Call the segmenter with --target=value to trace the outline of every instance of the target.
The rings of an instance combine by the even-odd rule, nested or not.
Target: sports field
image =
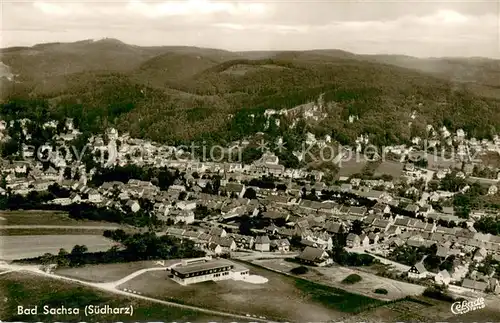
[[[150,297],[216,310],[223,310],[237,314],[264,317],[268,320],[294,322],[328,322],[361,311],[366,307],[384,303],[372,298],[346,292],[342,290],[317,284],[277,273],[256,266],[244,264],[250,269],[250,274],[267,278],[267,283],[257,284],[241,281],[228,280],[213,282],[207,282],[183,286],[170,279],[164,271],[153,271],[145,273],[118,287],[122,289],[133,290]]]

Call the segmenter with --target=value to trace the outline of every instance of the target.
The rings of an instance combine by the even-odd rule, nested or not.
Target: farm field
[[[48,321],[67,321],[82,321],[86,322],[93,321],[109,322],[118,321],[148,321],[152,320],[170,322],[174,321],[219,322],[231,322],[228,317],[217,317],[192,310],[178,308],[100,291],[74,283],[60,281],[25,273],[11,272],[0,276],[0,288],[3,292],[0,304],[0,321]],[[100,315],[94,318],[85,317],[83,307],[90,304],[95,305],[108,305],[112,307],[121,307],[129,305],[133,306],[133,316],[127,315]],[[44,315],[40,308],[45,304],[53,307],[62,306],[80,308],[80,315]],[[17,314],[17,305],[30,306],[39,305],[39,315],[22,316]]]
[[[208,282],[184,286],[180,285],[167,277],[167,272],[148,272],[135,278],[120,286],[118,288],[133,290],[150,297],[217,310],[223,310],[239,314],[263,316],[270,320],[299,322],[310,321],[331,321],[361,310],[366,306],[382,304],[383,302],[367,297],[348,293],[342,290],[320,285],[297,279],[254,266],[245,264],[250,270],[250,274],[262,276],[268,279],[268,283],[260,284],[252,284],[247,282],[230,280],[214,282]]]
[[[402,298],[413,295],[419,295],[424,291],[425,287],[418,285],[397,281],[382,277],[366,272],[350,268],[338,266],[332,267],[309,267],[309,272],[299,277],[319,283],[335,287],[346,289],[352,292],[383,300],[393,300]],[[253,261],[253,263],[267,267],[276,270],[284,272],[288,272],[292,269],[299,266],[299,264],[289,262],[283,259],[261,259]],[[341,283],[344,278],[352,274],[359,274],[363,279],[361,282],[347,286]],[[386,289],[389,293],[386,295],[375,294],[374,290],[379,288]]]
[[[69,226],[96,226],[100,227],[104,226],[115,227],[119,227],[119,225],[114,223],[85,220],[78,220],[69,218],[66,212],[38,210],[26,210],[21,211],[0,211],[0,226],[9,225],[46,225]]]
[[[86,245],[89,252],[103,251],[108,250],[116,243],[99,235],[29,235],[27,236],[0,236],[0,259],[5,260],[10,260],[37,257],[47,253],[57,254],[61,248],[65,248],[69,253],[75,245]]]
[[[404,166],[403,164],[398,162],[392,161],[383,161],[376,169],[374,173],[374,176],[378,177],[384,175],[391,175],[394,179],[400,178],[403,172]]]
[[[139,262],[122,263],[110,264],[88,265],[76,268],[66,268],[56,269],[55,273],[59,275],[77,279],[90,282],[103,283],[116,281],[129,275],[136,271],[148,268],[159,267],[159,265],[154,261],[137,261]],[[180,260],[169,260],[165,262],[165,266],[180,262]]]

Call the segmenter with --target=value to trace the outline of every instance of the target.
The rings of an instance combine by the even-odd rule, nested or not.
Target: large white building
[[[182,285],[186,285],[196,283],[207,281],[215,281],[231,279],[238,279],[243,277],[249,275],[249,269],[240,266],[236,266],[231,262],[223,260],[199,260],[189,263],[187,263],[171,268],[171,272],[175,281]]]

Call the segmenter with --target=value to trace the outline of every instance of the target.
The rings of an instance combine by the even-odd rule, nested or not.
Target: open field
[[[345,323],[366,322],[372,323],[379,322],[458,322],[500,322],[500,309],[498,306],[500,299],[496,298],[489,307],[487,296],[486,301],[487,307],[479,310],[473,311],[460,315],[456,315],[451,312],[451,303],[423,297],[415,298],[429,304],[428,305],[420,304],[410,300],[405,300],[369,310],[358,315],[351,317],[344,321]]]
[[[500,154],[496,152],[488,152],[480,156],[480,158],[482,162],[485,166],[491,166],[496,168],[500,167]]]
[[[159,267],[155,261],[137,261],[139,262],[122,263],[110,264],[88,265],[76,268],[66,268],[58,269],[54,272],[59,275],[78,279],[84,281],[102,283],[116,281],[129,275],[136,271],[148,268]],[[169,260],[165,262],[165,266],[180,262],[180,260]]]
[[[0,221],[0,225],[39,225],[76,226],[80,225],[85,226],[95,226],[100,227],[105,226],[114,227],[118,227],[119,225],[106,222],[83,220],[78,220],[69,218],[66,212],[38,210],[24,210],[20,211],[0,211],[0,218],[5,219]]]
[[[338,266],[332,267],[309,267],[309,272],[299,277],[330,286],[346,289],[352,292],[359,293],[367,296],[384,300],[391,300],[403,298],[412,295],[419,295],[424,291],[425,287],[418,285],[397,281],[382,277],[366,272],[350,268]],[[252,262],[282,272],[288,272],[299,265],[295,263],[289,262],[283,259],[260,259]],[[363,280],[361,282],[351,285],[342,284],[342,280],[352,274],[357,274],[361,276]],[[378,288],[382,288],[388,291],[388,295],[375,294],[374,290]]]
[[[390,175],[394,178],[396,179],[400,177],[401,177],[402,173],[403,173],[404,165],[401,163],[393,161],[383,161],[376,169],[374,173],[374,176],[378,177],[379,176],[386,175]]]
[[[113,246],[115,242],[98,235],[29,235],[27,236],[0,236],[0,259],[5,260],[10,260],[37,257],[47,253],[57,254],[60,248],[65,248],[69,253],[75,245],[85,245],[90,252],[103,251],[107,250]]]
[[[252,284],[247,282],[230,280],[224,281],[199,283],[187,286],[182,286],[167,277],[167,273],[162,271],[148,272],[129,281],[118,288],[136,291],[150,297],[217,310],[222,310],[245,315],[250,314],[264,317],[271,320],[300,322],[307,321],[329,321],[362,310],[367,306],[381,304],[380,301],[363,296],[348,293],[342,290],[316,284],[277,273],[251,265],[244,265],[250,268],[250,274],[262,276],[268,279],[268,283],[260,284]]]
[[[88,227],[84,228],[72,227],[54,227],[50,228],[44,227],[35,227],[25,228],[16,226],[0,227],[0,236],[19,236],[42,235],[97,235],[102,236],[105,231],[113,228],[103,229],[105,228],[92,228]]]
[[[362,157],[360,157],[358,161],[355,156],[353,156],[351,160],[342,161],[340,165],[339,166],[338,176],[346,176],[348,177],[354,174],[357,174],[362,172],[365,167],[367,163],[367,161]]]
[[[2,302],[0,302],[0,321],[48,321],[82,321],[86,322],[93,321],[147,321],[153,320],[169,322],[173,321],[220,322],[230,322],[228,317],[217,317],[191,310],[164,305],[94,290],[91,288],[74,283],[66,282],[19,272],[0,275],[0,290],[2,290]],[[100,315],[96,317],[86,317],[84,313],[84,306],[91,305],[107,305],[115,307],[133,306],[133,315]],[[69,307],[78,307],[80,311],[79,315],[44,315],[42,309],[45,304],[54,307],[62,306]],[[17,315],[17,309],[19,305],[27,307],[38,305],[38,315],[31,315],[27,316]]]

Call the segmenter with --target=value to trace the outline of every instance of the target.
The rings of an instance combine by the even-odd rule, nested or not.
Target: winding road
[[[212,315],[229,317],[241,320],[256,322],[271,322],[268,320],[225,312],[207,309],[195,306],[185,305],[153,298],[124,291],[117,289],[118,286],[146,272],[151,271],[166,270],[166,267],[156,267],[139,270],[115,282],[103,283],[96,283],[88,282],[68,277],[57,275],[52,273],[48,273],[40,269],[39,266],[29,265],[20,265],[8,264],[5,262],[0,262],[0,269],[5,269],[5,272],[0,272],[0,274],[4,274],[12,272],[27,272],[55,279],[67,281],[84,285],[123,296],[132,297],[169,306],[181,308],[200,312]]]

